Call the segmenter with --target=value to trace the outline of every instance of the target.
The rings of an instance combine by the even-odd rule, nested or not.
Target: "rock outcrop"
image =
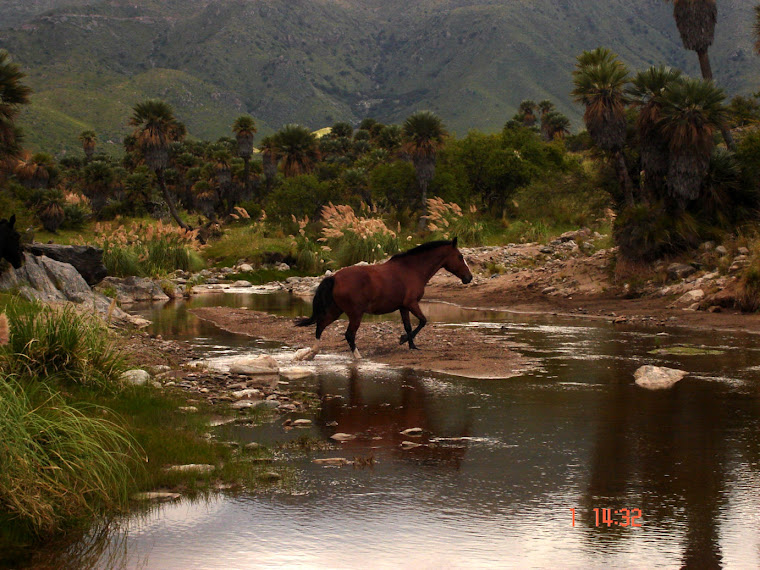
[[[45,256],[60,262],[72,265],[90,286],[94,286],[105,278],[108,273],[103,261],[103,250],[89,246],[33,243],[26,248],[35,256]]]

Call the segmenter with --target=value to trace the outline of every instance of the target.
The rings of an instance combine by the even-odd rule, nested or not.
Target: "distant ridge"
[[[683,49],[671,16],[672,6],[659,0],[596,2],[573,0],[217,0],[4,0],[0,47],[8,49],[29,75],[28,81],[35,90],[32,104],[21,119],[31,146],[57,152],[79,148],[77,133],[94,128],[106,148],[119,146],[132,104],[149,96],[167,99],[195,137],[212,138],[230,134],[230,124],[244,112],[256,117],[261,135],[294,121],[316,130],[342,120],[356,123],[369,115],[383,122],[400,122],[415,110],[430,109],[442,117],[450,130],[461,136],[471,129],[497,131],[514,113],[521,99],[550,99],[573,121],[572,130],[580,128],[580,109],[570,101],[571,73],[576,54],[603,44],[617,52],[632,69],[665,62],[697,75],[696,55]],[[732,94],[748,94],[760,87],[760,59],[752,54],[751,28],[753,1],[725,0],[720,3],[716,42],[710,53],[717,81]]]

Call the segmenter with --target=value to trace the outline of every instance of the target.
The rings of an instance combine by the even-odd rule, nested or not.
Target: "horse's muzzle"
[[[470,275],[463,278],[462,279],[463,284],[469,284],[472,280],[473,279],[472,275]]]

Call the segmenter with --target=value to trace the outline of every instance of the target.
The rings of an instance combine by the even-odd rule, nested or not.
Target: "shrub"
[[[397,233],[387,228],[383,220],[377,217],[357,216],[351,206],[330,204],[322,209],[322,220],[324,225],[322,236],[319,241],[327,243],[331,256],[339,266],[345,266],[352,265],[361,261],[372,262],[384,259],[389,255],[400,251]],[[377,213],[368,210],[365,205],[365,214]]]
[[[474,205],[469,208],[468,214],[464,214],[459,205],[455,203],[446,203],[442,198],[433,198],[428,200],[428,222],[427,229],[432,232],[438,237],[444,239],[459,238],[462,244],[473,246],[483,245],[486,231],[484,223],[475,219],[476,209]]]
[[[95,225],[96,244],[104,250],[103,259],[110,275],[121,276],[133,275],[159,277],[179,269],[185,271],[196,271],[203,268],[205,264],[199,252],[200,246],[196,239],[197,231],[187,231],[175,226],[159,222],[151,225],[133,223],[129,228],[99,223]]]
[[[639,204],[624,210],[616,220],[614,230],[614,237],[622,255],[627,258],[648,261],[657,259],[667,254],[678,252],[697,245],[700,239],[697,221],[688,212],[668,213],[662,204]]]
[[[8,308],[8,316],[10,324],[10,342],[0,350],[0,367],[17,376],[51,378],[112,391],[120,386],[119,376],[126,368],[120,352],[114,345],[104,324],[97,318],[79,313],[69,305],[63,308],[33,303],[13,305]]]

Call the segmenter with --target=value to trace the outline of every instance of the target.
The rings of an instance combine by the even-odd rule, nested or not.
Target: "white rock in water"
[[[134,369],[124,372],[121,376],[121,380],[126,383],[136,386],[146,385],[150,380],[150,375],[147,371],[140,369]]]
[[[238,271],[243,272],[250,272],[254,271],[254,269],[250,264],[244,263],[242,264],[241,264],[237,267]]]
[[[186,464],[184,465],[178,465],[172,466],[166,469],[166,471],[171,472],[189,472],[206,473],[214,470],[216,466],[208,464]]]
[[[293,360],[296,361],[312,360],[316,354],[310,347],[308,347],[297,350],[293,356]]]
[[[290,380],[298,379],[307,377],[313,375],[314,372],[310,369],[301,367],[290,367],[292,368],[284,369],[280,370],[280,375]]]
[[[238,391],[232,392],[232,396],[237,400],[241,400],[246,399],[250,400],[255,399],[262,399],[263,395],[261,391],[253,388],[249,388]]]
[[[133,500],[142,501],[154,501],[163,502],[175,500],[180,498],[182,496],[178,493],[168,492],[142,492],[131,495]]]
[[[403,450],[412,449],[422,446],[421,445],[421,444],[414,442],[408,441],[404,441],[400,444]]]
[[[232,283],[230,287],[237,288],[249,288],[253,287],[252,283],[248,281],[244,280],[239,280]]]
[[[652,390],[665,389],[671,388],[679,381],[689,373],[681,370],[650,365],[645,365],[636,370],[634,374],[635,382],[640,387]]]
[[[414,428],[410,428],[402,431],[399,433],[406,436],[417,437],[422,436],[423,432],[422,428],[416,427]]]
[[[275,359],[268,355],[261,355],[261,356],[250,358],[244,358],[233,361],[230,367],[230,373],[246,375],[266,375],[277,374],[279,371],[279,367]]]
[[[357,437],[356,436],[352,434],[342,433],[339,432],[331,436],[331,439],[341,442],[345,441],[349,441],[354,439]]]

